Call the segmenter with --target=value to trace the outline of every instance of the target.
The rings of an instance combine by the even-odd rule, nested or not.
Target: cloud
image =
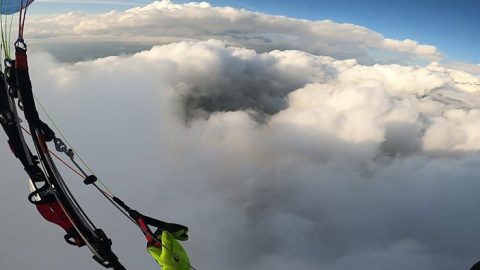
[[[38,96],[105,182],[126,201],[154,216],[190,225],[192,238],[186,245],[197,269],[313,269],[342,270],[354,265],[356,269],[419,269],[432,270],[467,269],[478,257],[478,231],[480,220],[476,214],[480,200],[476,192],[480,187],[478,170],[480,142],[479,137],[480,77],[436,63],[424,67],[393,64],[364,65],[356,60],[342,60],[295,50],[260,53],[217,40],[180,42],[156,47],[132,55],[116,56],[69,64],[57,62],[47,53],[31,54],[31,75]],[[1,155],[6,187],[1,198],[16,208],[0,204],[0,210],[11,217],[2,221],[2,235],[10,243],[1,245],[0,260],[4,269],[26,269],[46,265],[50,268],[87,269],[96,267],[85,249],[65,249],[59,229],[43,221],[19,194],[26,194],[23,172],[10,156]],[[142,236],[89,188],[72,179],[69,183],[88,212],[112,237],[115,249],[126,266],[144,269],[157,267],[145,252]],[[25,242],[36,252],[25,254]]]
[[[96,0],[71,0],[73,1],[65,0],[37,0],[37,2],[52,3],[73,4],[84,4],[105,5],[120,5],[133,6],[138,5],[138,2],[126,1],[116,1]]]
[[[75,12],[54,16],[30,16],[26,37],[33,40],[34,44],[52,52],[63,60],[76,60],[84,58],[85,53],[75,54],[76,50],[81,50],[85,46],[90,48],[102,46],[112,48],[123,47],[123,52],[137,52],[155,45],[181,41],[196,40],[221,39],[232,45],[254,49],[260,52],[295,49],[317,55],[331,56],[337,59],[356,59],[361,63],[371,64],[376,63],[391,63],[428,62],[441,59],[441,54],[435,46],[421,44],[408,39],[402,41],[386,38],[379,33],[358,25],[337,23],[329,20],[317,21],[303,20],[227,7],[215,7],[206,2],[194,2],[183,4],[176,4],[167,0],[153,2],[145,6],[132,8],[125,11],[112,11],[107,13],[91,15]],[[61,54],[54,49],[59,46],[69,49],[69,53]],[[89,57],[95,57],[99,52],[93,51]]]
[[[454,69],[464,70],[468,72],[473,74],[480,75],[480,64],[476,64],[460,62],[454,62],[449,65]]]
[[[480,148],[480,79],[477,65],[461,63],[440,64],[441,54],[436,47],[411,40],[393,40],[362,26],[325,21],[308,21],[197,2],[177,4],[164,0],[141,7],[95,15],[75,12],[54,16],[29,16],[26,37],[31,49],[30,68],[35,91],[97,173],[111,189],[135,207],[160,218],[189,225],[192,238],[186,245],[197,269],[311,269],[342,270],[350,268],[374,270],[419,269],[431,270],[466,269],[478,258],[478,203]],[[8,204],[0,204],[0,213],[10,218],[2,220],[2,240],[0,260],[4,269],[58,268],[75,270],[97,268],[86,249],[66,249],[59,229],[43,221],[24,198],[27,191],[24,173],[12,157],[0,154],[4,185],[0,194]],[[88,213],[113,238],[113,247],[127,268],[146,269],[158,267],[145,253],[143,237],[96,194],[65,170],[69,184]],[[25,253],[25,242],[36,252]],[[412,65],[421,62],[431,63],[423,66]]]

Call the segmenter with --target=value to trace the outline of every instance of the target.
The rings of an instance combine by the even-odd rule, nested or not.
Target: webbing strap
[[[21,3],[21,8],[19,14],[19,25],[18,38],[19,40],[23,40],[23,36],[25,23],[26,15],[28,6],[26,5],[28,0],[22,0]],[[24,4],[25,2],[25,6]]]

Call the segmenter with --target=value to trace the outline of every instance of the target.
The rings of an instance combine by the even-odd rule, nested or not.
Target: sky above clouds
[[[222,0],[208,1],[214,6],[229,6],[267,13],[312,20],[322,20],[327,19],[339,22],[356,24],[367,27],[381,33],[387,37],[401,40],[412,39],[422,43],[435,44],[445,54],[447,61],[461,61],[475,63],[480,63],[480,55],[477,48],[480,43],[480,36],[476,34],[476,27],[480,22],[477,12],[480,8],[480,3],[475,0],[443,1],[428,0],[424,1],[404,0],[396,0],[392,1],[384,0],[358,0],[354,1],[344,0],[333,1],[319,0],[285,1],[262,1],[246,0],[242,1]],[[64,11],[79,10],[90,12],[105,12],[113,9],[124,10],[133,6],[148,4],[151,1],[143,0],[114,1],[102,0],[89,1],[85,0],[72,1],[52,0],[36,0],[35,7],[30,10],[35,13],[47,13]],[[185,3],[190,1],[175,1],[179,3]]]
[[[31,13],[25,35],[29,47],[31,75],[36,94],[82,155],[110,188],[126,201],[150,215],[190,226],[191,239],[185,244],[195,268],[214,270],[235,269],[396,270],[414,269],[431,270],[467,269],[480,258],[480,219],[478,214],[480,179],[480,73],[478,64],[445,61],[446,54],[437,43],[390,35],[362,24],[320,19],[316,21],[274,15],[283,12],[265,3],[265,12],[251,12],[263,7],[226,8],[222,2],[184,4],[161,1],[142,5],[124,2],[124,10],[112,12],[60,12],[54,16]],[[27,186],[24,173],[12,156],[2,153],[0,163],[4,185],[1,191],[0,213],[4,216],[0,238],[0,268],[12,270],[39,269],[100,269],[85,250],[66,246],[60,229],[42,220],[26,200]],[[100,197],[72,174],[64,171],[69,184],[94,221],[113,239],[113,248],[128,269],[159,269],[146,253],[142,235]],[[9,153],[7,145],[2,143],[0,152]]]
[[[125,11],[115,11],[99,14],[89,14],[74,12],[53,16],[31,16],[32,25],[26,31],[37,45],[43,49],[54,51],[58,58],[68,57],[72,60],[80,60],[76,56],[85,58],[111,55],[113,50],[121,50],[117,53],[136,52],[157,44],[165,44],[176,41],[218,39],[227,41],[232,45],[254,49],[260,52],[266,52],[277,49],[285,50],[294,49],[318,55],[331,56],[340,59],[349,59],[354,58],[363,63],[369,64],[380,63],[425,63],[442,60],[443,56],[437,47],[408,39],[400,40],[392,39],[365,27],[352,24],[334,22],[329,20],[311,21],[273,15],[228,7],[216,7],[206,2],[181,5],[165,1],[159,1],[148,5],[129,9]],[[64,55],[63,50],[69,55]]]

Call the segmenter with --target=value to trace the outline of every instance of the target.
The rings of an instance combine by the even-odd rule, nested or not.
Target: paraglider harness
[[[117,256],[111,250],[111,241],[101,229],[95,227],[73,196],[61,177],[51,157],[46,143],[55,139],[55,135],[51,129],[40,120],[36,109],[28,69],[27,48],[22,38],[15,43],[15,60],[5,59],[5,70],[1,77],[5,80],[0,87],[2,101],[0,110],[2,114],[2,125],[9,139],[9,144],[13,153],[21,162],[30,178],[32,192],[28,197],[30,202],[34,203],[40,213],[45,219],[62,227],[66,232],[65,239],[68,243],[79,247],[87,245],[94,255],[93,258],[104,267],[122,270],[126,269],[119,263]],[[18,99],[19,108],[23,110],[29,127],[27,131],[31,134],[38,156],[34,156],[28,147],[25,141],[16,108],[15,99]],[[39,167],[41,163],[43,170]]]
[[[52,155],[58,159],[83,178],[85,185],[92,185],[125,215],[138,226],[147,239],[147,246],[163,247],[158,237],[163,231],[173,232],[184,231],[183,239],[187,239],[188,228],[182,225],[164,222],[144,215],[129,207],[102,184],[98,180],[94,174],[87,174],[74,160],[75,152],[64,143],[40,118],[36,108],[28,67],[27,46],[23,39],[23,29],[25,21],[26,5],[20,11],[18,40],[15,44],[15,60],[10,59],[6,52],[4,73],[0,72],[0,101],[0,122],[8,138],[8,143],[15,157],[19,159],[30,179],[31,192],[27,199],[35,205],[40,214],[48,221],[58,225],[66,231],[64,238],[67,243],[78,247],[87,246],[93,254],[93,259],[106,268],[111,268],[115,270],[122,270],[126,269],[120,262],[111,248],[112,242],[107,236],[102,229],[96,227],[83,210],[64,181],[53,160]],[[53,142],[57,151],[64,153],[70,158],[77,170],[67,164],[51,151],[47,146],[47,142]],[[31,135],[37,155],[33,155],[24,138],[23,131]],[[20,118],[17,112],[17,99],[19,108],[23,111],[29,128],[22,127]],[[2,34],[2,43],[5,47],[5,41]],[[154,233],[150,227],[156,228]],[[196,269],[189,264],[189,268]]]

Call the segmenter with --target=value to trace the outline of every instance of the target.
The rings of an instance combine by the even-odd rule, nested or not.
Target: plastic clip
[[[15,47],[20,48],[26,51],[27,49],[27,45],[24,41],[23,39],[18,39],[14,44]]]
[[[95,183],[98,179],[95,175],[91,175],[87,177],[86,177],[83,182],[85,183],[83,184],[89,185]]]

